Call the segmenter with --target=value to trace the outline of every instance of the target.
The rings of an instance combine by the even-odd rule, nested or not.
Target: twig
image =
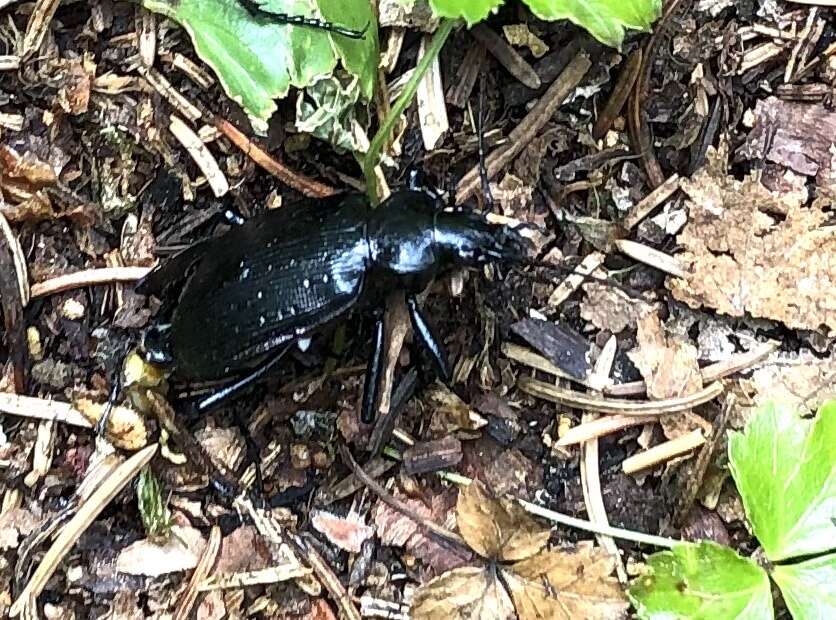
[[[61,0],[37,0],[28,21],[25,33],[22,42],[20,55],[25,58],[36,52],[40,47],[52,21],[59,4]]]
[[[678,174],[673,174],[639,202],[623,220],[622,225],[627,229],[632,229],[642,221],[655,209],[676,192],[680,186],[681,180]]]
[[[662,443],[625,459],[622,464],[622,468],[625,474],[632,474],[668,461],[676,457],[687,453],[702,445],[706,441],[700,428],[691,432],[671,440]]]
[[[632,90],[639,73],[642,62],[642,51],[639,47],[629,56],[603,109],[599,114],[591,134],[596,141],[603,138],[612,125],[615,119],[621,112]]]
[[[434,534],[446,540],[469,550],[468,546],[459,535],[433,522],[418,514],[392,495],[366,473],[356,462],[347,447],[341,443],[339,449],[343,461],[361,482],[378,495],[383,502],[405,515],[415,522]]]
[[[37,298],[47,296],[75,289],[94,285],[111,284],[119,282],[132,282],[142,279],[151,269],[146,267],[111,267],[86,270],[56,277],[51,279],[31,286],[31,298]]]
[[[473,27],[470,32],[496,59],[508,72],[527,87],[534,90],[539,89],[541,85],[541,80],[531,65],[527,62],[499,35],[487,26],[481,23]]]
[[[540,131],[551,118],[556,110],[578,85],[591,66],[591,61],[587,52],[581,51],[572,60],[546,91],[534,107],[509,135],[508,144],[495,150],[488,155],[485,162],[488,177],[492,178],[522,151]],[[456,204],[461,204],[471,196],[480,186],[480,171],[478,165],[473,168],[460,180],[456,195]]]
[[[258,165],[290,187],[309,197],[322,198],[336,194],[337,190],[331,187],[292,170],[271,156],[228,121],[220,117],[215,117],[212,124],[218,130]]]
[[[598,438],[635,426],[657,421],[658,416],[627,416],[613,415],[581,423],[580,425],[573,427],[558,440],[555,445],[561,447],[565,447],[581,443],[593,438]]]

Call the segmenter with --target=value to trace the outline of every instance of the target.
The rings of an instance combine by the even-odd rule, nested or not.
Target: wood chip
[[[446,110],[440,65],[439,56],[436,56],[419,83],[417,91],[417,101],[419,120],[424,146],[427,151],[432,151],[439,145],[444,135],[449,129],[449,123]],[[423,36],[419,50],[418,63],[425,54],[430,40],[429,36]]]
[[[666,462],[674,458],[688,453],[705,443],[705,438],[701,430],[697,429],[687,434],[665,442],[647,450],[634,455],[624,460],[621,466],[625,474],[632,474]]]

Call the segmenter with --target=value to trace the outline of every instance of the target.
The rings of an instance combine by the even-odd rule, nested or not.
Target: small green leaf
[[[836,618],[836,553],[794,564],[775,566],[772,576],[779,586],[787,606],[795,620]]]
[[[377,40],[376,23],[370,17],[368,0],[346,0],[339,11],[333,10],[335,23],[359,29],[369,26],[364,38],[349,44],[346,37],[310,27],[281,24],[264,15],[254,16],[237,0],[143,0],[144,7],[176,20],[189,33],[198,54],[217,74],[226,93],[256,119],[266,121],[276,109],[274,99],[286,96],[290,87],[304,88],[319,78],[330,75],[336,66],[338,53],[348,70],[360,78],[365,94],[372,95],[376,73]],[[296,16],[322,18],[316,0],[263,0],[255,2],[266,12]],[[331,10],[333,1],[322,0]],[[376,58],[373,67],[370,58]]]
[[[603,43],[615,47],[620,47],[624,37],[625,28],[648,31],[661,12],[661,0],[524,0],[535,15],[545,20],[567,19],[587,30],[590,34]]]
[[[137,483],[137,497],[140,516],[147,536],[154,540],[166,540],[169,535],[173,519],[167,506],[167,500],[163,498],[162,485],[157,477],[150,468],[146,466],[140,472]]]
[[[754,533],[771,561],[824,552],[836,548],[836,532],[831,521],[836,511],[836,401],[832,401],[821,408],[815,421],[802,419],[792,407],[773,403],[763,406],[752,416],[742,433],[731,433],[729,439],[729,457],[731,470]]]
[[[441,17],[456,19],[462,18],[471,26],[485,19],[491,12],[502,4],[505,0],[430,0],[430,4],[434,14]]]
[[[640,619],[647,620],[771,620],[773,616],[771,590],[766,572],[750,559],[740,557],[734,550],[712,542],[702,542],[697,544],[685,543],[678,545],[671,550],[652,554],[647,558],[648,574],[633,581],[628,593]]]

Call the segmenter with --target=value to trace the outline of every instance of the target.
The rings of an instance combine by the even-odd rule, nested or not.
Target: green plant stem
[[[424,55],[419,62],[412,75],[373,139],[363,161],[363,171],[366,182],[368,195],[372,204],[377,205],[380,199],[374,170],[379,161],[381,151],[389,139],[395,124],[414,98],[421,79],[439,53],[456,22],[448,19],[442,21],[435,33]]]

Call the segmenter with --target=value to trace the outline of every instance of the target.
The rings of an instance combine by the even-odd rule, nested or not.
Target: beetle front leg
[[[374,421],[376,414],[375,408],[378,402],[381,375],[383,374],[385,340],[384,317],[382,312],[375,322],[372,356],[369,361],[365,378],[361,414],[361,421],[365,424],[370,424]]]
[[[414,332],[430,354],[440,378],[446,383],[450,382],[451,376],[446,353],[442,345],[420,310],[417,301],[414,296],[407,296],[407,304],[412,325]]]

